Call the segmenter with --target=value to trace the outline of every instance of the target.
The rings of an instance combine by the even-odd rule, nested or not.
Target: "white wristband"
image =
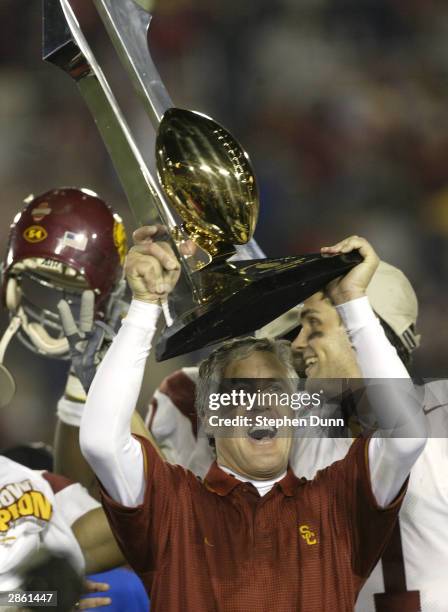
[[[64,396],[58,401],[57,408],[57,415],[61,422],[71,426],[80,428],[81,420],[83,414],[85,403],[81,402],[73,401]]]
[[[129,325],[143,329],[152,333],[155,331],[161,310],[160,305],[141,301],[133,298],[125,318],[123,319],[122,324]]]

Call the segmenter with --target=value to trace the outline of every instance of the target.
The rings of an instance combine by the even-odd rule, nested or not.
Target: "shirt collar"
[[[244,483],[232,475],[225,472],[219,467],[215,461],[211,466],[204,480],[204,484],[207,489],[221,496],[226,496],[237,486]],[[280,488],[285,496],[290,497],[294,495],[298,488],[307,479],[301,479],[297,478],[290,467],[288,466],[287,472],[283,479],[276,483]]]
[[[295,475],[290,466],[288,466],[287,472],[285,476],[282,480],[277,483],[281,489],[285,496],[290,497],[294,496],[300,486],[306,482],[306,478],[299,478]]]

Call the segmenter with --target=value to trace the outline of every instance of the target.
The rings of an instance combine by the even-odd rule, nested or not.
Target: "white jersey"
[[[84,559],[80,548],[71,528],[77,519],[91,510],[100,506],[80,484],[73,483],[64,477],[43,471],[32,470],[4,457],[0,457],[0,592],[20,587],[20,578],[18,571],[28,556],[43,546],[48,550],[68,557],[76,570],[82,573],[84,569]]]
[[[422,612],[446,612],[448,608],[448,381],[442,380],[428,383],[424,386],[424,408],[429,424],[429,437],[426,447],[412,469],[408,489],[399,516],[399,534],[401,538],[401,555],[396,533],[392,543],[392,552],[386,553],[366,584],[358,599],[357,612],[382,612],[382,608],[374,601],[381,602],[382,597],[374,594],[384,593],[385,582],[391,584],[392,588],[405,586],[411,606],[416,603],[417,593]],[[401,608],[418,611],[420,607],[406,608]],[[400,575],[399,563],[403,566]]]
[[[378,563],[359,596],[355,612],[380,612],[390,609],[391,594],[386,598],[383,570],[390,588],[404,588],[405,594],[395,597],[396,609],[405,612],[417,612],[420,608],[412,605],[419,599],[422,612],[448,612],[448,381],[434,381],[424,386],[424,404],[430,428],[429,438],[425,449],[412,469],[407,493],[402,506],[399,519],[402,556],[395,532],[391,546],[393,559]],[[168,451],[167,458],[173,463],[178,463],[190,469],[200,477],[204,477],[215,457],[206,437],[197,432],[194,405],[194,384],[197,379],[197,368],[186,368],[168,377],[156,393],[154,402],[148,413],[147,422],[156,439]],[[350,438],[309,438],[295,439],[289,463],[297,476],[312,479],[317,472],[345,456],[352,442]],[[404,583],[393,576],[401,571],[397,565],[397,549],[398,553],[398,566],[404,563]]]

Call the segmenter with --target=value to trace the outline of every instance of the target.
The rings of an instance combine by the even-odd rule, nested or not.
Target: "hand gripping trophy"
[[[175,319],[165,329],[157,345],[157,359],[161,360],[192,351],[219,341],[247,333],[262,326],[315,292],[358,262],[358,254],[328,257],[318,254],[270,259],[265,258],[253,239],[259,208],[257,184],[248,155],[232,135],[220,125],[202,113],[176,108],[163,84],[149,52],[148,35],[151,18],[146,0],[92,0],[137,94],[156,131],[155,154],[157,177],[150,170],[153,161],[139,150],[130,128],[106,78],[89,45],[77,17],[74,0],[44,0],[44,59],[60,67],[74,79],[93,116],[110,155],[137,223],[141,224],[157,218],[166,228],[182,268],[182,280],[169,302]],[[195,256],[185,257],[180,246],[189,238],[197,247]],[[241,259],[242,252],[246,252],[258,258]]]

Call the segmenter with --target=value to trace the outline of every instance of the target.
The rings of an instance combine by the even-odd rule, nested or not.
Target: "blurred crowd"
[[[233,0],[159,0],[154,3],[150,40],[152,53],[167,88],[178,106],[202,110],[231,130],[251,155],[260,186],[261,209],[256,238],[268,256],[307,253],[352,233],[367,237],[385,260],[402,268],[414,285],[420,300],[422,344],[414,365],[415,375],[445,378],[448,334],[445,318],[448,301],[448,143],[448,6],[440,0]],[[107,153],[78,91],[66,75],[41,60],[41,5],[35,0],[3,0],[0,6],[2,33],[0,40],[0,180],[2,197],[0,243],[5,251],[8,226],[26,195],[63,185],[86,186],[100,193],[123,216],[129,232],[134,224]],[[0,441],[13,439],[18,426],[23,438],[50,440],[52,404],[62,394],[66,365],[29,356],[17,345],[9,353],[9,363],[16,376],[20,390],[4,421]],[[141,114],[128,83],[121,80],[118,87],[135,126],[140,126]],[[77,0],[101,48],[103,41],[90,0]],[[0,317],[1,328],[7,324],[4,311]]]

